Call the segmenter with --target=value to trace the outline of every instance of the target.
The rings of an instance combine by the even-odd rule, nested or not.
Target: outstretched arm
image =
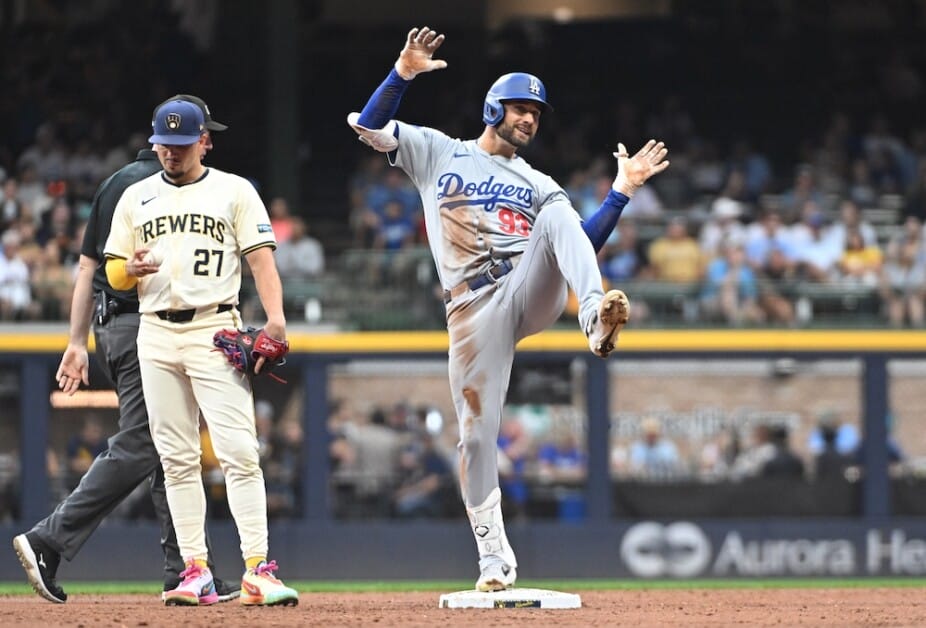
[[[629,157],[626,147],[622,143],[618,143],[618,151],[612,154],[618,161],[618,173],[610,191],[597,212],[583,224],[583,228],[591,241],[596,252],[600,251],[615,227],[623,209],[635,192],[648,178],[665,170],[670,162],[665,160],[668,151],[662,141],[649,140],[633,157]]]
[[[402,97],[410,81],[421,73],[446,68],[448,64],[443,60],[433,59],[433,55],[444,41],[444,35],[425,27],[410,29],[405,44],[393,68],[368,101],[359,115],[354,113],[348,116],[348,122],[360,136],[360,139],[378,150],[385,148],[386,152],[395,148],[388,138],[393,135],[394,129],[383,129],[394,117]],[[386,137],[378,137],[378,130],[386,131]]]
[[[77,275],[74,282],[70,319],[68,344],[56,373],[56,380],[60,389],[68,395],[73,395],[82,383],[89,386],[89,366],[87,346],[93,305],[92,290],[92,280],[97,264],[97,260],[81,254]]]

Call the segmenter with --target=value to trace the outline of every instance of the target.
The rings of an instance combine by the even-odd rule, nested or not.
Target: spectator
[[[0,320],[19,320],[36,318],[38,311],[38,304],[33,302],[31,289],[29,269],[20,254],[20,248],[21,238],[17,230],[7,230],[0,238],[3,249],[0,259]]]
[[[102,169],[102,161],[95,151],[95,147],[89,137],[83,137],[78,141],[74,151],[66,157],[64,175],[74,198],[88,199],[92,198],[99,183],[109,173],[114,171]]]
[[[291,238],[293,226],[293,218],[290,212],[290,208],[287,199],[280,197],[276,197],[272,199],[268,208],[272,229],[278,245],[288,241]]]
[[[792,450],[789,443],[789,430],[784,424],[771,427],[771,442],[773,446],[773,456],[762,465],[760,476],[768,478],[781,478],[802,479],[804,475],[804,463]]]
[[[781,195],[781,209],[784,222],[789,224],[797,221],[801,216],[808,202],[812,203],[819,208],[824,200],[823,195],[818,187],[815,173],[813,168],[805,163],[797,167],[792,186]]]
[[[18,164],[21,169],[26,164],[30,164],[35,168],[38,179],[47,182],[65,179],[66,169],[65,154],[59,143],[54,126],[50,122],[45,122],[36,130],[35,142],[21,153],[18,159]]]
[[[446,511],[446,507],[455,485],[455,480],[447,462],[435,448],[432,436],[425,430],[417,432],[415,440],[404,447],[399,458],[399,480],[393,496],[394,513],[400,518],[441,517]]]
[[[848,184],[847,194],[850,201],[859,206],[868,208],[877,206],[879,193],[871,179],[871,175],[868,163],[864,158],[857,158],[852,162],[851,171],[851,178]]]
[[[881,275],[883,254],[877,244],[866,245],[862,235],[859,231],[849,231],[846,236],[846,242],[845,249],[837,265],[840,280],[850,283],[873,287],[877,286]]]
[[[756,274],[759,285],[759,302],[769,320],[790,325],[794,320],[794,307],[790,300],[783,295],[795,275],[797,266],[797,250],[781,220],[780,214],[774,209],[765,209],[759,221],[750,226],[747,230],[745,250],[747,261]]]
[[[585,478],[586,470],[586,458],[575,432],[570,429],[562,427],[556,429],[551,440],[540,445],[537,451],[537,474],[541,481],[557,484],[575,485]]]
[[[400,200],[395,199],[385,201],[373,243],[373,248],[389,252],[394,252],[409,247],[414,244],[417,229],[412,215],[408,213]]]
[[[0,193],[0,233],[1,233],[17,223],[23,218],[25,210],[24,206],[18,195],[18,184],[16,178],[10,177],[4,181],[2,189]]]
[[[303,218],[297,216],[290,218],[291,228],[289,239],[278,245],[275,255],[278,271],[282,279],[305,279],[319,276],[323,273],[325,265],[324,252],[320,241],[308,235],[308,226]]]
[[[404,205],[397,198],[385,202],[376,230],[372,245],[380,254],[371,256],[369,271],[371,281],[375,283],[390,278],[401,278],[406,272],[412,259],[407,253],[415,244],[418,229],[412,215],[407,213]]]
[[[629,472],[635,476],[651,479],[667,479],[679,473],[681,469],[679,454],[676,445],[662,434],[662,424],[656,417],[648,416],[641,421],[641,438],[635,441],[631,445],[629,457]]]
[[[700,281],[702,277],[703,267],[702,255],[697,241],[689,235],[687,219],[679,216],[671,218],[666,226],[664,234],[651,242],[648,251],[649,273],[654,280],[683,283],[692,283]]]
[[[414,222],[417,215],[420,211],[420,199],[416,190],[410,186],[410,182],[406,174],[398,168],[387,168],[380,179],[372,183],[368,189],[366,207],[381,219],[386,214],[386,206],[391,202],[398,202],[402,208],[398,215],[406,216]]]
[[[700,230],[699,239],[701,249],[707,261],[721,254],[721,247],[722,243],[733,244],[744,244],[746,239],[746,230],[739,219],[743,212],[743,208],[741,203],[730,198],[721,196],[714,200],[710,217],[705,221]]]
[[[68,320],[70,311],[73,281],[73,271],[62,264],[60,250],[58,242],[51,239],[45,246],[35,263],[31,275],[31,282],[35,300],[43,320]]]
[[[737,326],[759,323],[765,321],[765,315],[759,304],[757,278],[747,263],[743,246],[735,241],[721,244],[720,256],[712,260],[708,266],[700,298],[702,312],[708,320],[721,321]]]
[[[831,238],[827,237],[826,215],[814,201],[807,201],[804,206],[801,221],[791,226],[790,230],[792,240],[797,250],[798,273],[805,280],[820,283],[827,283],[833,278],[837,271],[837,264],[844,248],[835,245]]]
[[[389,497],[395,484],[397,475],[399,455],[406,441],[405,437],[386,425],[386,414],[378,407],[370,415],[366,423],[345,425],[344,433],[355,455],[353,496],[356,506],[360,507],[367,516],[387,516],[390,511]]]
[[[19,186],[18,197],[24,206],[23,214],[31,217],[38,224],[43,214],[51,208],[54,200],[49,194],[46,183],[40,178],[34,165],[30,162],[25,162],[19,168],[18,176]]]
[[[906,321],[913,327],[922,327],[924,323],[924,310],[926,310],[926,244],[924,240],[923,225],[918,217],[911,214],[904,221],[903,230],[892,237],[887,246],[881,290],[882,297],[887,305],[888,319],[892,327],[902,327]]]
[[[73,490],[96,457],[105,450],[107,446],[102,423],[96,416],[89,416],[83,421],[80,431],[69,439],[66,449],[68,463],[67,472],[67,490]]]
[[[36,239],[39,245],[44,246],[48,241],[55,240],[59,245],[59,249],[62,253],[68,250],[74,233],[75,221],[71,207],[65,198],[61,197],[56,200],[51,210],[43,215],[36,235]]]
[[[841,454],[851,454],[857,449],[860,438],[858,428],[851,422],[840,422],[837,415],[834,411],[825,411],[818,417],[818,426],[810,433],[807,444],[809,452],[813,455],[819,454],[824,448],[822,426],[832,426],[835,431],[835,447],[837,452]]]
[[[825,481],[835,479],[845,479],[845,470],[852,465],[853,461],[850,455],[840,452],[837,446],[838,426],[831,422],[823,422],[818,427],[822,444],[821,450],[814,455],[814,478],[819,481]]]
[[[845,248],[849,233],[855,231],[862,236],[864,247],[878,246],[878,235],[874,227],[868,222],[864,220],[858,203],[850,199],[844,199],[839,206],[839,219],[828,228],[827,237],[833,239],[833,246],[841,250]]]
[[[729,164],[731,171],[738,171],[742,172],[744,187],[745,197],[735,199],[741,201],[756,202],[762,194],[766,193],[772,181],[772,168],[766,156],[752,148],[747,139],[739,138],[733,145],[731,158]]]
[[[616,285],[636,279],[646,264],[645,247],[639,240],[637,224],[633,221],[623,217],[615,231],[616,237],[614,243],[607,243],[603,249],[602,273],[605,279]],[[635,310],[638,308],[639,301],[635,300],[633,306]],[[638,315],[638,311],[634,311],[634,317]]]
[[[753,429],[751,446],[739,452],[733,461],[731,469],[731,478],[737,480],[747,478],[758,477],[768,461],[776,455],[776,448],[773,442],[771,427],[765,423],[757,423]]]

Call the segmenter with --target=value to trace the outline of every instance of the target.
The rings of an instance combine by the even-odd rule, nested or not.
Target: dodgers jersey
[[[162,254],[163,260],[158,272],[140,278],[138,284],[140,312],[149,313],[164,310],[182,310],[222,304],[237,304],[241,283],[241,256],[263,246],[277,247],[267,211],[256,190],[245,178],[209,167],[197,181],[181,185],[171,183],[159,172],[128,187],[118,202],[104,251],[107,258],[131,259],[138,248],[150,248]]]
[[[398,122],[398,148],[390,156],[391,163],[403,169],[415,184],[422,198],[429,244],[443,288],[450,289],[484,271],[500,260],[522,253],[525,249],[536,217],[543,208],[558,203],[571,204],[566,193],[551,177],[536,170],[516,154],[512,159],[499,155],[491,155],[479,147],[476,140],[453,139],[435,129]]]

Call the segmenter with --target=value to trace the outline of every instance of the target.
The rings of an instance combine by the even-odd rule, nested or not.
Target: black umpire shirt
[[[82,255],[98,260],[99,264],[95,271],[92,284],[94,293],[104,292],[121,300],[137,304],[138,299],[136,288],[125,291],[115,290],[109,283],[105,272],[104,255],[104,248],[110,232],[114,211],[119,200],[127,187],[160,171],[162,167],[155,152],[150,149],[142,149],[137,155],[135,161],[131,162],[107,178],[99,187],[93,199],[90,213],[81,250]]]

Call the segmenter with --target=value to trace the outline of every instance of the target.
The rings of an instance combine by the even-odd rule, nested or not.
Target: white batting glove
[[[447,68],[447,63],[443,60],[436,60],[431,57],[444,41],[445,36],[434,31],[425,26],[421,28],[414,28],[409,31],[406,42],[395,64],[396,71],[404,80],[411,80],[420,73]]]
[[[643,185],[648,178],[663,171],[669,166],[670,162],[663,160],[668,152],[663,142],[649,141],[633,157],[629,157],[627,149],[622,143],[618,143],[618,151],[613,153],[618,162],[618,172],[615,180],[612,185],[612,189],[631,198],[636,190]]]

